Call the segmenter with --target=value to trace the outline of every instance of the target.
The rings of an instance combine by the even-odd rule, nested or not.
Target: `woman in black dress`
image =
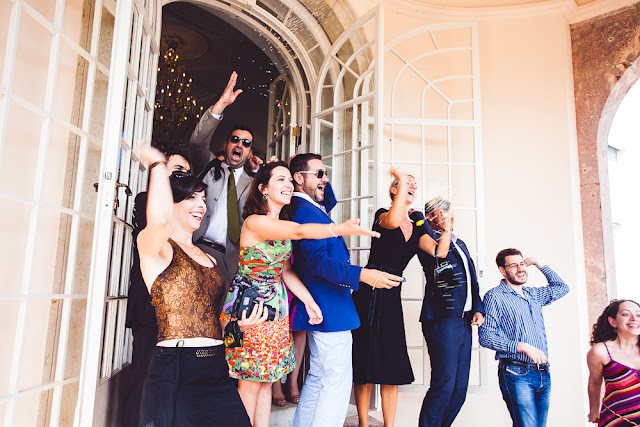
[[[372,384],[381,384],[382,408],[385,426],[392,426],[395,418],[397,399],[398,385],[410,384],[414,378],[407,351],[401,300],[401,285],[391,289],[380,289],[375,287],[363,286],[352,294],[354,302],[360,318],[361,326],[353,332],[353,370],[356,400],[360,426],[368,426],[368,409]],[[390,172],[394,177],[389,191],[392,202],[390,209],[380,209],[376,212],[373,229],[381,234],[380,238],[372,241],[370,256],[366,268],[373,268],[400,276],[412,257],[421,249],[433,256],[446,257],[450,241],[451,217],[445,218],[443,231],[439,242],[434,241],[425,231],[423,227],[419,227],[412,223],[408,216],[409,207],[414,200],[417,187],[415,178],[392,168]]]

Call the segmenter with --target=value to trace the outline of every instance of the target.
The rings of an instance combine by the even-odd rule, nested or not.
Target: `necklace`
[[[189,246],[183,243],[179,242],[177,242],[181,247],[185,248],[190,249],[197,253],[197,251],[200,249],[197,246],[193,245]]]

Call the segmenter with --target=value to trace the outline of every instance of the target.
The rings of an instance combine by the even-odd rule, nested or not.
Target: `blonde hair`
[[[394,196],[396,196],[391,192],[391,188],[397,188],[399,184],[399,180],[398,178],[394,178],[389,188],[389,195],[392,201],[394,200]],[[412,175],[408,175],[410,174],[406,175],[414,179],[415,181],[415,177]]]

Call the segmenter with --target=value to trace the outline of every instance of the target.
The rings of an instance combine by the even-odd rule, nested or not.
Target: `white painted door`
[[[298,98],[292,83],[287,76],[281,75],[271,83],[269,93],[269,104],[267,138],[268,136],[266,159],[274,155],[283,161],[288,162],[289,157],[296,152],[296,147],[301,146],[301,132],[297,125],[297,115]]]
[[[80,391],[76,420],[78,425],[103,425],[113,410],[113,384],[111,379],[130,358],[125,329],[126,298],[131,260],[133,194],[144,185],[144,173],[134,152],[137,143],[144,136],[151,136],[161,20],[161,0],[118,0],[114,32],[113,54],[105,123],[105,131],[98,191],[98,209],[95,229],[89,292],[80,384]]]
[[[331,212],[335,222],[341,222],[349,218],[360,218],[363,225],[371,224],[378,201],[377,179],[380,169],[380,125],[382,81],[380,73],[381,68],[383,31],[382,5],[365,14],[338,38],[325,58],[319,72],[313,100],[312,127],[312,151],[321,154],[328,171],[339,205]],[[370,237],[347,237],[353,264],[366,265],[370,243]]]

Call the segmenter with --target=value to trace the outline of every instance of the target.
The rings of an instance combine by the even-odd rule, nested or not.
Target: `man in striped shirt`
[[[485,321],[479,330],[479,342],[482,346],[496,351],[496,359],[500,360],[498,373],[501,392],[509,410],[514,426],[533,427],[545,426],[549,407],[550,381],[546,332],[541,307],[548,305],[568,293],[569,288],[550,267],[541,265],[535,257],[524,258],[518,249],[504,249],[498,253],[496,260],[499,270],[504,278],[498,286],[488,291],[484,297]],[[547,286],[537,287],[524,287],[528,277],[527,268],[534,264],[544,275],[548,282]]]

